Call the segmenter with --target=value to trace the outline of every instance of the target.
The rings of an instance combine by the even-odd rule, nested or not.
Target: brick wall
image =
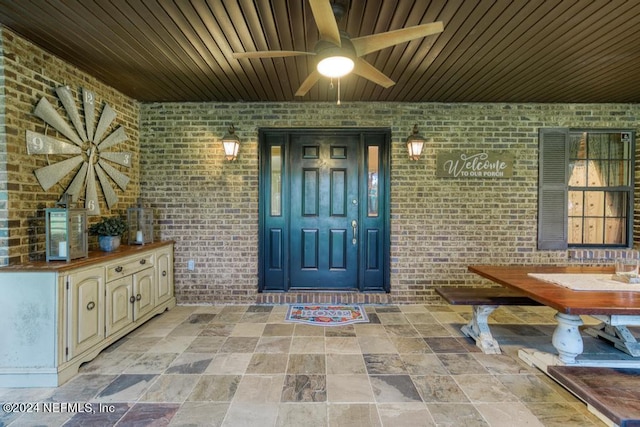
[[[121,124],[125,129],[129,140],[118,145],[114,151],[126,150],[133,153],[133,168],[115,167],[131,178],[125,193],[112,183],[119,198],[118,203],[110,212],[102,200],[100,209],[103,215],[120,215],[126,212],[126,208],[134,204],[139,193],[139,156],[138,143],[139,103],[128,97],[7,30],[2,28],[0,36],[2,42],[1,73],[3,92],[0,96],[2,142],[0,148],[0,264],[25,262],[32,259],[44,259],[44,234],[43,209],[54,206],[74,176],[71,172],[60,182],[47,191],[43,190],[34,175],[34,170],[71,157],[50,155],[27,155],[24,131],[29,130],[66,140],[32,113],[39,99],[45,96],[63,118],[67,115],[54,90],[59,86],[66,85],[73,91],[79,111],[83,115],[80,91],[82,87],[96,94],[96,124],[104,103],[109,104],[118,116],[108,131],[107,135]],[[90,247],[96,246],[95,236],[90,239]],[[92,217],[91,222],[98,218]]]
[[[391,300],[400,303],[436,301],[431,288],[438,285],[480,282],[478,278],[465,271],[468,264],[534,264],[580,262],[569,258],[567,251],[536,251],[538,155],[538,127],[637,128],[638,105],[459,104],[344,103],[340,106],[329,103],[157,103],[141,105],[141,190],[144,198],[158,210],[160,237],[176,240],[176,293],[181,303],[255,302],[257,289],[258,187],[257,134],[260,127],[389,127],[392,131],[391,192]],[[506,179],[445,179],[435,177],[436,154],[440,150],[464,149],[511,151],[515,159],[513,177]],[[232,121],[242,142],[238,161],[225,162],[220,140]],[[430,139],[419,162],[408,160],[405,141],[416,122],[422,134]],[[187,271],[188,259],[195,259],[195,271]]]
[[[65,115],[54,91],[58,85],[69,85],[79,101],[79,89],[84,87],[96,93],[100,105],[106,101],[117,113],[117,123],[125,127],[129,139],[123,148],[134,153],[133,168],[123,171],[132,179],[126,192],[115,189],[121,200],[110,214],[122,214],[140,195],[156,211],[156,238],[176,240],[176,292],[180,303],[237,303],[257,300],[258,173],[257,132],[260,127],[384,127],[392,129],[391,200],[391,300],[398,303],[436,301],[431,289],[434,285],[474,283],[480,280],[466,272],[466,265],[478,263],[523,264],[582,262],[588,251],[537,252],[536,247],[537,205],[537,132],[539,127],[636,128],[640,105],[449,104],[343,103],[340,107],[332,103],[138,103],[8,31],[1,30],[0,151],[0,263],[23,262],[42,252],[44,236],[30,240],[31,220],[45,207],[53,206],[71,177],[45,193],[33,176],[33,170],[60,159],[27,155],[24,134],[27,129],[54,135],[31,111],[43,95]],[[507,179],[444,179],[435,177],[435,154],[462,148],[509,150],[515,157],[514,177]],[[431,138],[420,161],[409,161],[404,142],[417,122],[422,134]],[[238,161],[225,162],[220,139],[233,122],[242,141]],[[196,260],[195,271],[186,270],[188,259]],[[636,214],[635,235],[640,234],[640,218]]]

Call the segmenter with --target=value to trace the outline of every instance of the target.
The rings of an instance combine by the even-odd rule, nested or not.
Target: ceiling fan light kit
[[[321,77],[340,78],[352,72],[357,75],[386,88],[393,86],[396,83],[365,60],[362,56],[402,43],[440,33],[444,30],[442,22],[429,23],[351,39],[348,34],[338,29],[338,22],[346,13],[348,6],[348,2],[333,2],[329,0],[308,0],[319,34],[319,40],[315,47],[314,52],[280,51],[240,52],[233,53],[233,57],[237,59],[253,59],[317,55],[316,67],[299,86],[294,96],[305,96]]]
[[[324,76],[331,78],[339,78],[348,74],[353,70],[355,65],[354,58],[356,58],[355,50],[348,37],[342,36],[342,41],[341,46],[337,46],[333,43],[321,40],[316,45],[316,52],[318,60],[317,65],[318,72]]]

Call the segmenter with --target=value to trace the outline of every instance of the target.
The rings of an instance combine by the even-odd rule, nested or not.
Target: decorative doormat
[[[285,321],[292,322],[323,326],[338,326],[356,323],[367,323],[369,320],[363,306],[359,305],[338,305],[322,304],[318,305],[300,304],[290,304]]]

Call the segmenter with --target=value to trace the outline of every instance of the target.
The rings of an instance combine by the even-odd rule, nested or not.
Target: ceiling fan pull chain
[[[337,105],[340,105],[341,104],[340,97],[340,84],[341,80],[342,79],[338,78],[338,89],[337,93],[338,91]]]

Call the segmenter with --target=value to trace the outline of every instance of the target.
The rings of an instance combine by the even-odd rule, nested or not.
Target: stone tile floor
[[[396,426],[604,426],[580,401],[540,371],[523,363],[516,354],[521,346],[549,349],[555,311],[545,307],[503,307],[491,316],[492,329],[503,349],[503,355],[485,355],[458,330],[470,318],[470,307],[419,305],[367,305],[370,322],[338,327],[322,327],[284,322],[287,306],[239,306],[179,306],[156,317],[104,351],[92,361],[83,365],[78,376],[58,388],[24,389],[0,388],[0,402],[60,402],[55,413],[10,414],[0,411],[0,426],[261,426]]]

